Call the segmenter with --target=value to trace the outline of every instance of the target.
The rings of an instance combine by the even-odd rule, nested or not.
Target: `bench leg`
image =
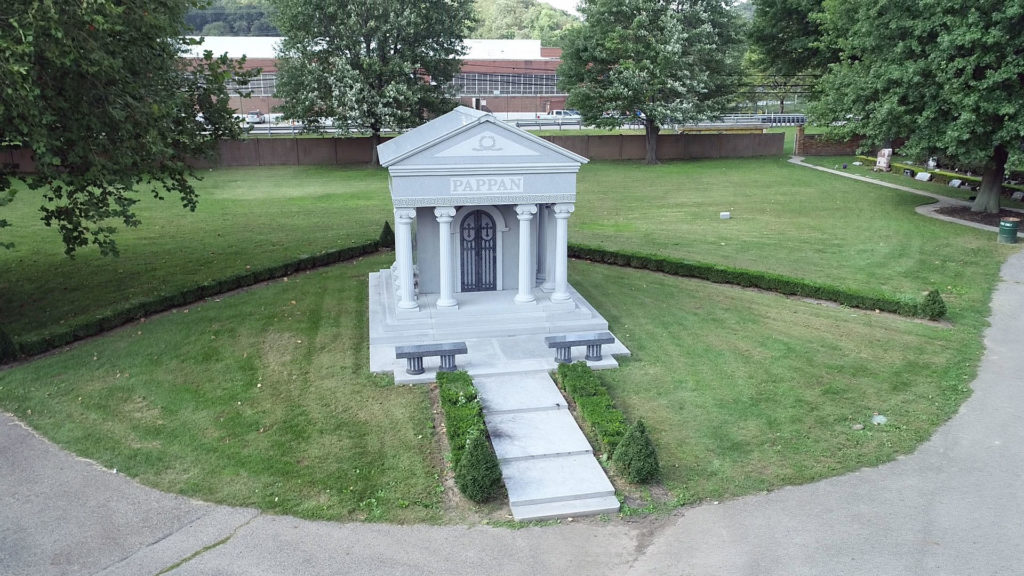
[[[571,347],[560,347],[556,348],[556,353],[555,357],[556,363],[572,363],[572,358]]]
[[[585,358],[588,361],[598,361],[602,360],[601,344],[594,345],[587,345],[587,352]]]
[[[440,366],[439,371],[444,372],[453,372],[457,370],[457,367],[455,361],[455,354],[447,354],[445,355],[440,355]]]
[[[407,367],[406,372],[410,375],[420,375],[424,373],[423,362],[423,357],[408,357],[407,360]]]

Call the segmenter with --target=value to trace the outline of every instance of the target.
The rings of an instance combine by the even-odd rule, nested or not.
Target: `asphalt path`
[[[991,325],[984,337],[986,349],[971,396],[956,415],[914,453],[885,465],[818,482],[725,502],[682,509],[665,519],[589,521],[514,530],[481,526],[404,526],[318,522],[261,514],[254,510],[212,505],[158,492],[57,448],[9,415],[0,412],[0,575],[9,576],[149,574],[194,575],[362,574],[455,575],[623,574],[632,575],[998,575],[1024,572],[1024,343],[1024,252],[1009,257],[992,301]]]

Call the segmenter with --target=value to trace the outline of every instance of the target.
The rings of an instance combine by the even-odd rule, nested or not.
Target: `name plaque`
[[[520,176],[507,176],[503,177],[476,177],[450,178],[450,193],[454,194],[477,193],[499,193],[503,192],[514,193],[521,193],[523,190],[523,178]]]

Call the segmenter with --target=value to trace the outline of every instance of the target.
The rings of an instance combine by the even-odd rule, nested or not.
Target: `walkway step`
[[[618,512],[619,503],[614,494],[614,487],[593,455],[591,446],[568,410],[566,402],[546,369],[522,372],[509,371],[501,374],[474,375],[474,381],[484,412],[484,416],[499,462],[514,518],[520,521]]]
[[[485,414],[485,421],[499,462],[503,462],[559,455],[592,454],[592,449],[588,441],[567,409],[501,414]]]
[[[484,414],[497,414],[566,408],[566,401],[548,375],[535,372],[495,374],[474,377],[474,386],[478,389]]]
[[[590,499],[546,503],[520,506],[510,505],[514,518],[518,521],[526,521],[605,514],[613,514],[618,512],[620,504],[615,496],[604,496]]]
[[[604,471],[591,454],[583,455],[565,456],[508,462],[501,466],[511,505],[529,505],[572,500],[588,499],[604,496],[614,496],[614,488],[605,475]]]

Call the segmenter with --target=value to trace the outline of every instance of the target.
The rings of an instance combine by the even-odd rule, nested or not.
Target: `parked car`
[[[257,124],[265,122],[266,119],[263,113],[259,110],[254,110],[249,112],[245,116],[245,122],[252,124]]]
[[[575,110],[570,109],[568,110],[552,110],[548,112],[544,118],[553,119],[579,120],[580,116],[579,112]]]

